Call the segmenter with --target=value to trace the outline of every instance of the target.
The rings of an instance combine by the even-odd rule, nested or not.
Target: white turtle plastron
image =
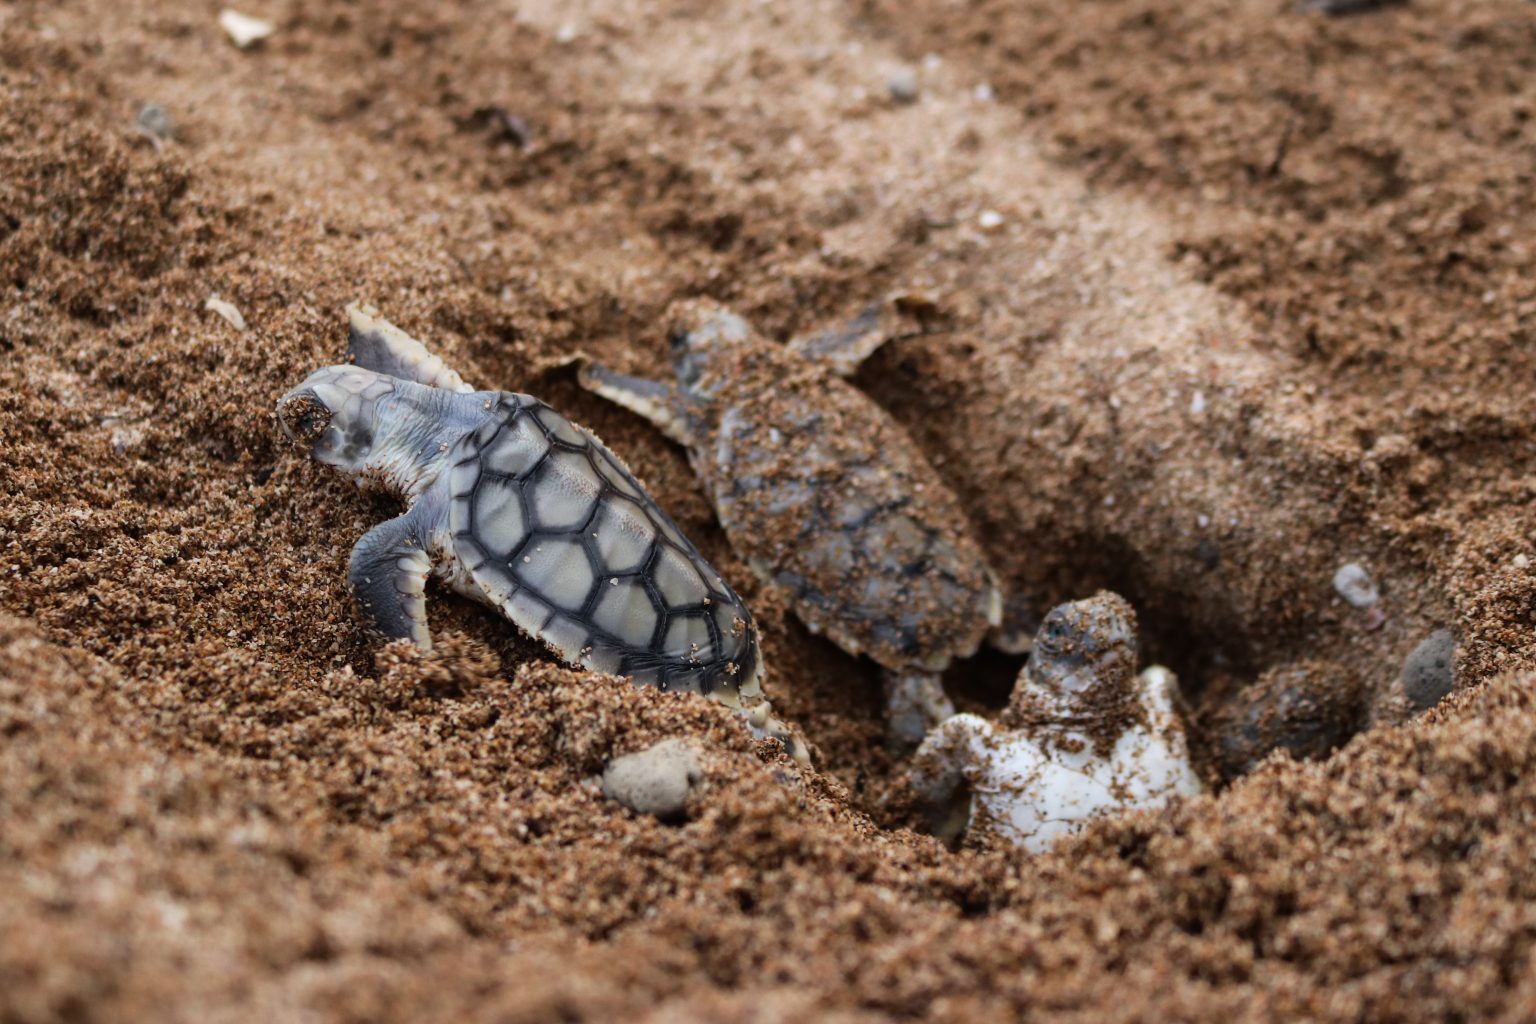
[[[1146,713],[1146,723],[1129,725],[1106,757],[1097,753],[1091,736],[1053,722],[1018,730],[1006,730],[972,714],[960,714],[945,721],[926,738],[915,758],[914,782],[920,792],[951,790],[943,779],[963,778],[970,792],[970,827],[989,830],[1032,853],[1043,851],[1060,836],[1077,830],[1089,820],[1126,811],[1161,807],[1173,796],[1198,794],[1204,788],[1190,763],[1183,726],[1172,704],[1177,681],[1169,670],[1155,665],[1138,676],[1138,698]]]

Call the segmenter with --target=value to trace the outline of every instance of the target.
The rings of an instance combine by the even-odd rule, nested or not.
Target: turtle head
[[[334,468],[364,487],[380,489],[410,499],[431,483],[441,469],[452,440],[471,427],[483,409],[483,396],[430,387],[350,365],[337,365],[319,369],[278,401],[277,414],[286,435],[306,448],[314,459]]]
[[[279,421],[289,438],[306,447],[314,459],[356,478],[366,471],[377,441],[380,403],[394,392],[395,380],[355,366],[332,366],[316,370],[303,383],[280,398],[277,409]]]
[[[736,355],[757,343],[757,335],[745,320],[709,299],[693,299],[675,302],[667,311],[673,365],[680,387],[691,396],[706,400],[712,398],[727,377]]]
[[[1059,605],[1047,615],[1038,632],[1024,673],[1030,689],[1063,710],[1096,706],[1130,695],[1135,683],[1138,651],[1135,614],[1128,601],[1106,590],[1088,599]]]

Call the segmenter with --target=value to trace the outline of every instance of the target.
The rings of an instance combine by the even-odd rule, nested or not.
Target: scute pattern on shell
[[[974,653],[992,618],[997,593],[979,548],[964,529],[964,511],[892,417],[848,383],[764,341],[730,353],[719,373],[720,387],[700,423],[705,441],[692,462],[712,494],[722,523],[739,551],[763,574],[790,593],[807,625],[853,653],[864,653],[888,668],[941,670],[952,658]]]
[[[666,514],[649,501],[628,471],[601,443],[532,396],[500,392],[481,427],[458,442],[450,455],[449,543],[474,583],[524,630],[551,643],[568,660],[665,689],[709,693],[754,679],[757,670],[750,615],[735,592],[715,575]]]

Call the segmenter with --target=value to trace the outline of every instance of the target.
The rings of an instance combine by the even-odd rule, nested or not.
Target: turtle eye
[[[312,392],[304,392],[286,399],[281,403],[278,413],[280,422],[285,433],[290,439],[303,446],[311,448],[324,433],[332,420],[332,411]]]
[[[701,374],[700,356],[692,344],[692,335],[683,329],[673,333],[671,343],[672,359],[676,376],[680,384],[686,387],[690,387],[698,382]]]
[[[1037,646],[1052,654],[1064,653],[1076,633],[1066,615],[1059,612],[1049,614],[1039,629],[1035,642]]]

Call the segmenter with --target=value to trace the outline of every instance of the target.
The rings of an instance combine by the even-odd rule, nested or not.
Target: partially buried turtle
[[[582,367],[582,385],[650,419],[670,438],[684,445],[731,541],[762,579],[785,590],[802,622],[853,654],[867,654],[885,670],[889,736],[898,744],[915,744],[931,727],[955,712],[938,677],[953,658],[970,655],[1002,615],[999,593],[957,500],[897,421],[844,379],[888,337],[889,303],[873,307],[847,329],[821,332],[779,346],[762,337],[742,319],[708,300],[675,303],[668,314],[676,386],[619,374],[594,363]]]
[[[970,713],[951,717],[928,736],[915,755],[907,778],[934,832],[949,838],[967,826],[989,830],[1013,844],[1035,853],[1094,818],[1131,810],[1160,807],[1175,796],[1198,794],[1204,787],[1190,760],[1184,725],[1177,710],[1177,682],[1170,670],[1154,665],[1138,675],[1135,614],[1123,597],[1104,591],[1094,597],[1054,607],[1042,623],[1026,666],[1020,673],[1009,705],[996,724]]]
[[[742,711],[756,734],[778,736],[799,760],[805,749],[772,715],[761,689],[761,666],[755,627],[744,603],[640,486],[628,469],[598,439],[531,395],[473,389],[418,342],[365,307],[349,306],[351,364],[320,368],[280,400],[277,413],[287,435],[309,446],[312,456],[358,482],[400,496],[409,507],[403,515],[373,527],[355,544],[348,569],[351,588],[381,634],[431,648],[423,588],[430,573],[462,595],[490,604],[569,663],[666,689],[703,693]]]

